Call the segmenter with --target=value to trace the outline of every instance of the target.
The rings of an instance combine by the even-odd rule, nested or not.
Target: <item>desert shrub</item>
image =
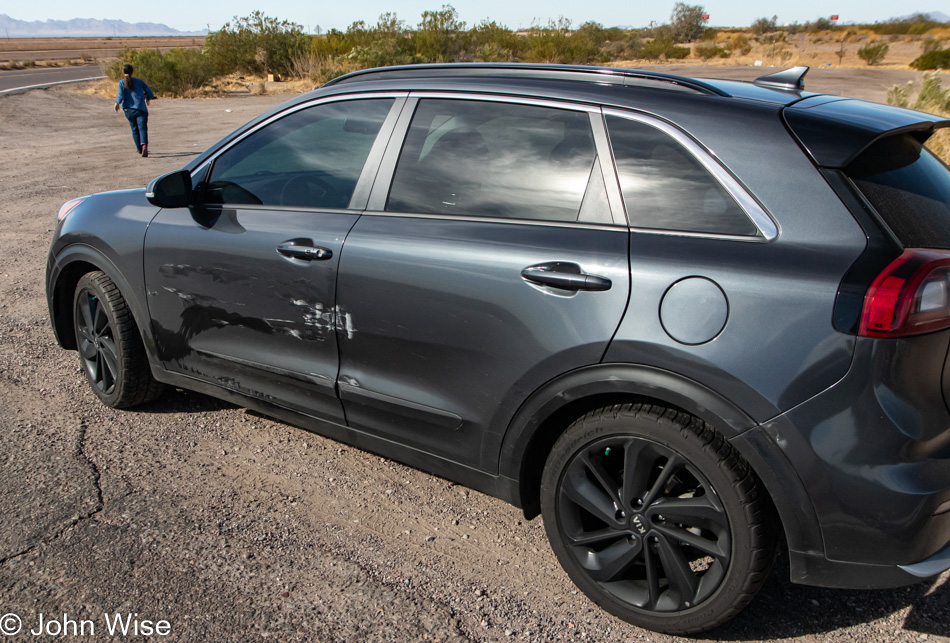
[[[762,35],[777,30],[777,16],[773,15],[771,19],[763,17],[757,19],[752,23],[751,28],[752,32],[756,35]]]
[[[311,52],[304,52],[293,59],[293,73],[296,77],[309,80],[319,86],[335,78],[357,70],[359,66],[354,62],[343,57],[330,57]]]
[[[463,42],[458,36],[464,29],[465,23],[458,20],[458,11],[452,5],[443,5],[440,11],[423,11],[421,21],[413,35],[415,46],[415,52],[423,61],[432,62],[446,62],[455,59],[462,49]]]
[[[884,60],[889,49],[889,45],[885,42],[878,42],[865,45],[857,50],[857,55],[869,65],[876,65]]]
[[[913,69],[922,70],[950,69],[950,49],[946,49],[929,52],[920,56],[911,62],[910,65]]]
[[[895,85],[888,89],[886,102],[891,105],[904,108],[908,108],[910,103],[910,96],[913,85],[913,81],[909,81],[905,84]]]
[[[834,24],[830,19],[822,17],[812,22],[806,23],[805,28],[807,32],[828,31],[834,29]]]
[[[205,44],[205,51],[211,61],[214,71],[222,75],[237,71],[250,74],[271,73],[289,74],[292,70],[292,60],[310,47],[310,38],[302,32],[302,25],[266,16],[259,10],[246,17],[235,17],[232,22],[226,23],[219,31],[208,34]]]
[[[933,28],[944,25],[924,14],[919,13],[907,18],[899,19],[894,19],[881,23],[875,23],[866,27],[878,34],[887,35],[895,34],[906,35],[916,35],[923,34]]]
[[[950,111],[950,88],[946,89],[943,88],[941,78],[938,72],[927,72],[923,76],[921,89],[914,105],[914,109],[935,113]]]
[[[737,52],[741,55],[747,55],[752,51],[752,46],[749,39],[745,34],[737,33],[732,36],[730,40],[729,47],[732,52]]]
[[[672,39],[658,38],[644,44],[639,53],[640,57],[653,60],[664,59],[682,59],[689,56],[690,49],[686,47],[679,47],[675,45]]]
[[[700,58],[704,61],[714,57],[726,58],[730,55],[729,51],[721,47],[717,46],[715,42],[704,42],[697,43],[693,48],[693,52],[695,56]]]
[[[163,55],[158,49],[125,49],[120,54],[119,59],[106,68],[106,74],[110,79],[117,81],[123,78],[122,68],[125,63],[132,64],[135,70],[134,75],[143,79],[156,94],[168,96],[183,96],[192,90],[199,89],[210,81],[213,76],[211,62],[201,51],[186,49],[173,49]]]

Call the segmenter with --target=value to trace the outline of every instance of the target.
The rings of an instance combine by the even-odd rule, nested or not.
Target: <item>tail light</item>
[[[922,249],[907,249],[874,280],[865,297],[859,332],[861,336],[885,338],[924,334],[950,327],[950,252]]]

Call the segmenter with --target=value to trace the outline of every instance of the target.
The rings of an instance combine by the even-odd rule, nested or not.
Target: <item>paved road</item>
[[[81,66],[54,68],[39,68],[19,70],[13,70],[0,72],[0,91],[43,84],[99,77],[102,73],[97,65],[83,65]]]

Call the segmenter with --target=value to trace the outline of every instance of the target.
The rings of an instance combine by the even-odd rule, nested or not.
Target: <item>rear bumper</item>
[[[850,372],[834,386],[761,427],[786,458],[795,478],[786,475],[783,484],[799,484],[813,507],[820,536],[820,546],[799,547],[789,538],[793,581],[821,586],[861,588],[903,586],[950,569],[950,512],[934,513],[950,499],[950,416],[943,392],[944,373],[950,339],[950,330],[925,336],[896,340],[858,339]],[[784,523],[789,523],[787,512],[783,512]]]
[[[814,586],[855,589],[880,589],[905,586],[934,577],[950,569],[950,544],[926,560],[910,565],[880,565],[830,560],[822,555],[789,551],[791,578],[793,582]]]

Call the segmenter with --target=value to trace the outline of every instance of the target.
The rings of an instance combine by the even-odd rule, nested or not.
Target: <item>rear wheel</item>
[[[125,300],[111,279],[99,270],[85,275],[78,282],[74,296],[73,319],[80,362],[87,380],[98,397],[107,405],[114,408],[126,408],[150,401],[158,397],[163,389],[162,385],[153,379],[138,329]]]
[[[592,600],[622,619],[650,630],[680,634],[702,632],[727,621],[744,607],[766,579],[775,555],[775,538],[771,508],[749,466],[719,433],[694,416],[664,408],[637,403],[601,408],[574,422],[555,444],[545,468],[542,483],[542,510],[547,533],[558,559],[574,581]]]

